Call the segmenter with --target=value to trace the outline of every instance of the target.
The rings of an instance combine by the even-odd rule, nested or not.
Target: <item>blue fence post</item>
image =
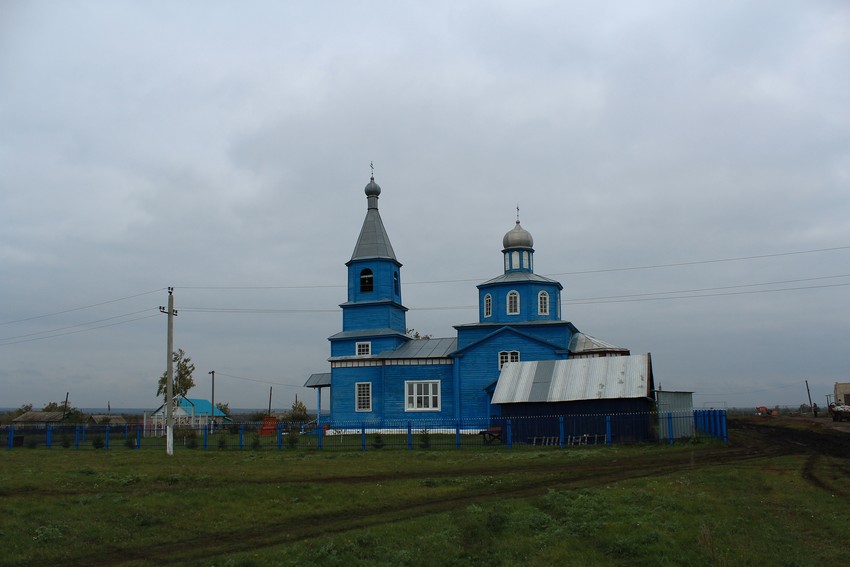
[[[277,440],[278,450],[282,449],[283,429],[283,423],[279,422],[277,426]],[[291,435],[291,430],[290,433]]]
[[[110,426],[107,424],[105,428],[105,450],[109,450],[110,432]]]
[[[460,449],[461,447],[460,423],[458,421],[456,424],[455,430],[456,429],[455,433],[456,437],[456,448]]]
[[[565,423],[564,416],[559,416],[559,445],[562,450],[565,446]]]
[[[49,423],[46,427],[46,435],[45,442],[47,449],[51,448],[52,442],[52,427]]]
[[[722,440],[724,444],[727,444],[727,421],[726,416],[727,418],[726,410],[721,410],[722,414],[721,429]]]
[[[243,449],[244,445],[244,424],[240,424],[239,431],[239,449]]]
[[[203,448],[205,451],[208,447],[208,441],[209,423],[205,423],[203,427]]]
[[[129,438],[129,424],[125,424],[124,438],[125,440]]]
[[[318,449],[322,449],[323,447],[324,425],[320,426],[322,427],[318,427],[317,441],[317,445]]]
[[[75,448],[79,450],[80,438],[80,428],[79,426],[75,426]]]
[[[669,444],[672,445],[674,444],[673,423],[673,416],[672,412],[668,412],[667,418],[668,424],[668,428]]]
[[[607,415],[605,419],[606,425],[606,446],[610,447],[612,443],[611,424],[611,416]]]
[[[361,423],[361,449],[362,451],[366,451],[366,430],[365,423]]]
[[[412,426],[411,422],[408,422],[407,427],[407,446],[408,450],[412,450],[413,449],[413,445]]]
[[[14,426],[10,425],[8,427],[8,449],[12,449],[14,445]]]
[[[508,448],[512,448],[512,426],[511,421],[509,418],[506,422],[507,442],[507,446]]]
[[[136,432],[136,449],[140,449],[141,447],[142,429],[139,427],[137,427]]]

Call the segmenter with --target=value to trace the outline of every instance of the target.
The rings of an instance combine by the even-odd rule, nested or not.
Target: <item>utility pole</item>
[[[174,307],[173,287],[168,287],[168,305],[167,310],[160,305],[160,311],[167,314],[167,363],[166,380],[167,384],[166,391],[166,450],[168,455],[173,455],[173,435],[174,431],[173,400],[173,319],[177,312]]]
[[[212,407],[211,409],[212,415],[212,424],[211,429],[214,433],[215,417],[216,408],[215,403],[215,388],[214,384],[215,374],[215,369],[207,373],[210,374],[212,378],[212,399],[211,403]]]
[[[814,411],[813,408],[812,404],[811,395],[809,387],[808,381],[806,378],[805,383],[808,397],[809,405],[812,411]]]

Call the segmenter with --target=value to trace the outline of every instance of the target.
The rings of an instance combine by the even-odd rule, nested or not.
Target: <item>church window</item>
[[[372,270],[367,268],[361,271],[360,276],[360,292],[372,292],[374,288],[374,281],[373,274]]]
[[[484,296],[484,317],[491,317],[492,313],[492,297],[489,293]]]
[[[359,382],[355,384],[355,409],[359,412],[370,412],[372,409],[372,384],[369,382]]]
[[[509,362],[520,362],[520,355],[519,351],[499,351],[499,366],[500,371],[504,365]]]
[[[541,291],[538,295],[538,315],[549,315],[549,294],[545,291]]]
[[[520,264],[520,256],[518,251],[514,251],[511,255],[511,264],[512,262],[511,268],[514,269],[519,269],[520,267],[519,262]]]
[[[529,261],[529,254],[527,251],[523,251],[522,255],[523,257],[523,266],[526,270],[530,268]]]
[[[405,381],[406,397],[406,411],[440,411],[441,407],[441,402],[440,381],[423,381],[421,382]]]
[[[510,262],[509,257],[510,259],[510,253],[506,253],[504,256],[504,268],[507,272],[510,268]]]
[[[367,356],[371,355],[371,342],[356,342],[356,356]]]
[[[399,276],[398,272],[395,272],[393,277],[394,291],[395,295],[400,295],[400,291]]]
[[[512,315],[519,314],[519,293],[516,291],[510,291],[507,296],[507,314]]]

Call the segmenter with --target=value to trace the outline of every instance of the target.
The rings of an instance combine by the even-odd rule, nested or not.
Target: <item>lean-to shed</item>
[[[503,366],[491,402],[500,406],[502,418],[515,418],[514,438],[522,442],[524,437],[558,436],[560,424],[556,419],[544,420],[531,418],[542,416],[564,416],[564,425],[569,436],[606,434],[606,416],[616,416],[611,423],[612,435],[621,440],[644,440],[652,437],[652,420],[650,416],[654,406],[654,384],[650,353],[641,355],[617,356],[508,363]],[[535,430],[523,431],[524,426]]]

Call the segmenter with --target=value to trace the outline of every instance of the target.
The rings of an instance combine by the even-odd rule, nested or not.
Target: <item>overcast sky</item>
[[[175,287],[175,343],[196,362],[194,397],[210,398],[210,370],[216,370],[216,399],[237,408],[265,407],[273,385],[273,406],[285,409],[297,395],[314,408],[316,393],[301,386],[311,373],[329,371],[329,336],[340,331],[346,269],[366,211],[365,187],[374,161],[382,217],[400,262],[408,326],[437,337],[455,336],[453,325],[477,321],[477,284],[502,273],[501,240],[519,215],[535,241],[535,270],[564,284],[562,316],[590,335],[653,357],[656,384],[671,390],[694,390],[696,406],[798,405],[806,400],[805,379],[821,405],[835,381],[850,381],[850,4],[842,1],[625,2],[56,2],[0,0],[0,408],[63,400],[66,392],[77,407],[155,407],[157,380],[166,367],[166,287]]]

